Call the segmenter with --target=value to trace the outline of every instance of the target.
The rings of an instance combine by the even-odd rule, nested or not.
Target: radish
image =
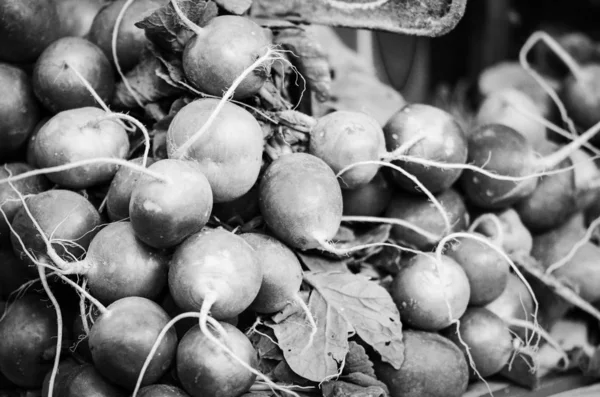
[[[431,204],[426,197],[414,195],[401,191],[395,192],[385,213],[386,218],[401,220],[419,227],[422,231],[417,230],[399,224],[392,227],[391,236],[401,244],[411,246],[421,250],[430,249],[448,233],[465,229],[469,221],[465,204],[462,198],[452,187],[436,196],[441,205],[443,212]]]
[[[38,176],[15,182],[12,187],[8,184],[4,184],[0,185],[0,207],[7,217],[8,222],[12,222],[14,217],[20,208],[22,208],[22,204],[17,193],[13,189],[15,189],[24,195],[36,194],[49,189],[49,181],[43,176]],[[32,167],[24,163],[10,163],[0,166],[0,180],[14,175],[18,175],[32,170]],[[10,237],[10,231],[7,223],[4,217],[0,216],[0,241],[7,241]]]
[[[108,119],[107,114],[104,110],[92,107],[84,107],[61,112],[50,119],[38,132],[34,145],[34,154],[39,166],[43,168],[69,164],[77,160],[109,157],[123,160],[129,151],[129,142],[126,132],[123,127],[114,120]],[[52,181],[67,188],[82,189],[111,180],[118,168],[113,164],[90,164],[90,165],[48,174],[48,178]]]
[[[213,18],[202,28],[191,22],[182,12],[178,5],[176,0],[170,0],[180,19],[196,34],[185,45],[182,61],[185,74],[194,87],[207,94],[220,96],[234,85],[235,80],[249,69],[242,81],[238,83],[234,94],[236,99],[242,99],[256,94],[262,87],[270,73],[270,63],[258,63],[257,67],[252,67],[255,62],[266,54],[270,52],[271,38],[267,31],[250,19],[245,17],[232,15],[225,15]]]
[[[456,238],[457,243],[450,246],[444,253],[453,259],[463,268],[469,281],[471,289],[469,304],[473,306],[483,306],[491,302],[500,296],[506,287],[509,273],[509,268],[508,264],[501,255],[493,249],[489,245],[483,244],[473,239],[465,238]],[[485,238],[482,234],[480,238]]]
[[[249,371],[231,358],[203,334],[199,326],[194,326],[184,337],[179,344],[177,351],[177,373],[183,387],[192,397],[202,397],[239,396],[248,391],[256,379],[256,375]],[[258,355],[249,340],[241,331],[227,323],[220,323],[225,334],[218,334],[217,338],[226,345],[239,357],[249,365],[254,368],[258,367]]]
[[[471,378],[480,377],[484,378],[498,373],[509,361],[513,351],[512,337],[507,326],[501,318],[485,308],[468,308],[460,320],[460,325],[454,325],[443,331],[444,335],[454,342],[467,356],[466,346],[468,346],[472,369],[478,373],[471,373]]]
[[[399,269],[391,285],[391,294],[400,312],[404,324],[421,330],[438,331],[448,326],[465,312],[470,299],[471,289],[468,278],[464,270],[454,259],[444,255],[439,263],[436,263],[436,258],[428,254],[421,254],[413,257]]]
[[[221,229],[208,229],[188,237],[175,251],[170,264],[169,275],[169,290],[177,306],[186,311],[210,310],[212,316],[219,321],[236,316],[249,307],[259,293],[263,274],[254,250],[243,238]]]
[[[63,30],[65,36],[85,37],[89,32],[93,21],[98,12],[107,2],[107,0],[57,0],[57,10],[60,21],[60,25]]]
[[[125,167],[120,167],[112,180],[106,196],[106,206],[108,217],[113,222],[129,218],[129,207],[133,191],[138,181],[143,174],[131,168]],[[144,157],[138,157],[129,161],[138,165],[143,165]],[[148,158],[146,163],[148,167],[156,161],[153,158]]]
[[[117,36],[117,55],[120,66],[126,71],[132,68],[136,65],[147,42],[144,30],[136,27],[135,23],[142,20],[167,2],[167,0],[135,0],[127,9],[119,28]],[[113,29],[118,16],[128,0],[118,0],[107,4],[97,13],[92,23],[89,34],[89,39],[99,47],[100,47],[110,61],[114,61],[112,49]]]
[[[159,333],[169,321],[168,315],[155,303],[147,299],[139,297],[128,297],[116,301],[106,308],[101,308],[101,314],[92,327],[89,336],[89,344],[95,367],[100,373],[110,381],[129,390],[133,389],[145,359],[152,347]],[[170,330],[166,334],[158,348],[158,352],[153,358],[148,369],[143,378],[143,385],[153,384],[168,370],[175,358],[177,339],[174,330]]]
[[[31,278],[25,267],[25,264],[15,256],[10,247],[5,247],[0,248],[0,299],[7,298],[16,291]]]
[[[534,149],[538,150],[546,144],[547,138],[546,130],[545,126],[532,118],[529,114],[531,113],[539,118],[543,118],[543,112],[535,102],[528,96],[524,93],[514,88],[507,88],[490,93],[480,106],[476,118],[477,125],[498,124],[505,125],[512,128],[524,136]]]
[[[85,259],[75,262],[67,262],[55,263],[58,267],[67,272],[73,274],[86,275],[91,294],[104,303],[111,303],[122,298],[133,296],[143,297],[149,299],[154,299],[158,298],[167,282],[167,275],[168,257],[163,253],[144,244],[137,239],[130,222],[118,222],[109,224],[96,234],[89,245]]]
[[[20,209],[13,219],[12,226],[16,234],[11,235],[12,248],[18,256],[31,264],[21,246],[21,240],[27,249],[27,250],[39,258],[49,256],[48,248],[37,227],[38,225],[45,236],[50,240],[52,251],[62,260],[70,260],[83,256],[100,225],[100,215],[90,202],[83,197],[71,191],[57,189],[38,194],[27,199],[27,206]]]
[[[384,212],[390,202],[392,195],[392,190],[390,185],[380,170],[368,184],[358,188],[350,190],[346,189],[342,190],[343,204],[343,215],[352,216],[379,216]]]
[[[247,193],[256,182],[262,164],[263,140],[263,131],[257,121],[248,111],[230,102],[221,105],[218,99],[206,98],[189,103],[178,112],[169,127],[167,135],[167,148],[169,158],[180,159],[188,159],[197,162],[210,183],[215,202],[227,202],[238,198]]]
[[[41,128],[51,117],[46,116],[48,117],[44,117],[37,123],[28,139],[26,145],[26,163],[35,168],[38,167],[34,152],[34,143],[36,139],[38,133]]]
[[[42,386],[44,375],[51,369],[56,354],[57,318],[53,309],[37,295],[28,294],[15,301],[8,307],[0,324],[0,370],[10,381],[23,388],[38,388]],[[68,332],[64,337],[68,339]]]
[[[403,340],[405,348],[404,355],[404,362],[399,370],[386,363],[380,362],[375,362],[375,371],[377,378],[386,384],[389,389],[391,397],[461,397],[466,392],[469,381],[468,366],[463,354],[452,342],[436,333],[404,329],[403,334]]]
[[[429,105],[415,104],[410,104],[401,109],[393,115],[384,127],[386,146],[391,160],[396,159],[395,153],[438,161],[459,164],[467,162],[467,141],[464,132],[453,116],[442,110]],[[426,189],[433,193],[441,192],[449,188],[460,177],[461,169],[446,170],[424,166],[410,161],[397,160],[392,162],[402,168],[422,182]],[[403,174],[391,171],[393,180],[397,186],[414,193],[416,187],[413,181],[409,179]]]
[[[336,173],[343,169],[350,164],[367,160],[377,160],[385,151],[385,142],[382,129],[377,121],[371,117],[363,113],[347,111],[335,111],[319,118],[310,130],[309,153],[324,160]],[[343,189],[353,189],[363,186],[371,181],[379,169],[379,164],[374,164],[355,168],[345,173],[339,182]]]
[[[80,365],[76,360],[71,358],[67,358],[61,362],[56,372],[55,381],[53,391],[54,396],[61,395],[60,392],[61,385],[63,381],[70,373],[72,371],[80,366]],[[43,383],[41,393],[42,397],[48,397],[49,394],[50,382],[53,372],[52,370],[45,375]]]
[[[35,127],[40,118],[40,110],[32,90],[29,78],[23,70],[5,63],[0,63],[0,84],[3,88],[4,92],[0,99],[0,140],[2,143],[0,146],[0,162],[4,162],[9,156],[14,156],[14,151],[18,150],[25,143]],[[0,22],[2,19],[2,11],[7,4],[14,2],[17,9],[19,4],[27,4],[32,2],[30,1],[25,2],[3,1],[0,4]],[[0,33],[0,57],[2,52],[2,41],[5,37]],[[0,31],[7,25],[0,24]]]
[[[72,70],[77,70],[89,83],[104,102],[111,100],[114,89],[115,80],[111,64],[104,54],[101,49],[88,40],[77,37],[65,37],[54,42],[44,50],[36,62],[33,73],[32,84],[36,96],[45,107],[54,113],[66,110],[97,105],[96,101]]]
[[[127,393],[123,390],[110,383],[90,364],[84,364],[72,369],[57,383],[57,391],[56,395],[62,397],[126,397]]]
[[[168,183],[155,179],[146,178],[139,180],[131,195],[129,210],[132,225],[137,237],[146,244],[156,248],[170,248],[180,243],[187,237],[201,230],[209,219],[213,204],[211,188],[208,181],[196,163],[188,161],[165,159],[150,165],[149,170],[169,179]]]
[[[280,240],[293,247],[304,250],[326,246],[327,241],[332,239],[336,234],[341,224],[343,201],[340,187],[331,168],[322,160],[307,153],[294,153],[281,156],[268,166],[260,183],[259,202],[261,212],[267,225]]]
[[[188,397],[188,395],[181,389],[175,386],[163,384],[156,384],[154,385],[147,386],[139,390],[138,397]]]
[[[0,5],[0,61],[19,63],[29,63],[34,61],[48,45],[59,38],[61,34],[60,23],[55,0],[1,0]]]

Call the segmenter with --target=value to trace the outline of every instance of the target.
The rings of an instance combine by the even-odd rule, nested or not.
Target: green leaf
[[[362,276],[348,273],[331,272],[327,273],[305,273],[305,280],[322,296],[330,310],[338,312],[356,332],[360,338],[381,355],[383,361],[387,362],[396,369],[400,368],[404,360],[404,346],[402,336],[402,327],[398,310],[390,295],[384,288]]]

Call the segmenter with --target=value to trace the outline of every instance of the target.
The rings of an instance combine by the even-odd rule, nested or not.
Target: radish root
[[[318,328],[315,320],[308,306],[305,302],[300,295],[296,295],[295,302],[298,304],[305,314],[306,317],[310,324],[311,328],[311,332],[309,336],[309,340],[307,344],[300,353],[304,355],[306,351],[313,345],[315,337],[318,331]]]
[[[443,236],[434,234],[428,231],[405,220],[400,219],[396,218],[376,217],[366,216],[343,216],[342,219],[343,222],[356,222],[375,223],[396,225],[404,227],[409,229],[427,238],[433,243],[440,240]]]
[[[529,321],[513,318],[503,318],[506,324],[512,327],[518,327],[526,329],[536,333],[545,340],[556,350],[561,354],[564,361],[565,366],[568,367],[570,360],[567,354],[557,341],[545,330],[541,327],[537,327]]]
[[[471,234],[477,231],[477,229],[481,227],[485,229],[485,224],[489,222],[494,226],[495,234],[487,237],[494,243],[501,248],[503,244],[505,239],[504,228],[500,219],[498,216],[492,213],[487,213],[481,215],[473,221],[468,230]]]
[[[562,267],[570,261],[575,255],[579,249],[589,242],[594,232],[599,225],[600,227],[600,217],[594,220],[589,226],[584,236],[581,240],[577,241],[565,257],[564,257],[547,267],[546,272],[547,275],[551,275],[555,271]]]

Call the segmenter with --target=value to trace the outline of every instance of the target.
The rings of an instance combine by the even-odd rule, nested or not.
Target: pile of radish
[[[327,96],[328,75],[302,77],[309,62],[293,50],[320,47],[301,26],[250,18],[251,1],[205,0],[0,0],[0,189],[0,395],[83,396],[323,396],[460,397],[472,383],[498,376],[519,377],[511,363],[522,354],[535,358],[544,343],[568,358],[547,330],[568,312],[576,309],[600,320],[595,304],[600,301],[600,248],[593,239],[599,217],[600,172],[593,160],[600,152],[598,95],[586,79],[598,74],[596,65],[578,65],[551,37],[538,32],[525,44],[517,69],[489,69],[479,80],[481,98],[470,125],[447,111],[424,103],[406,104],[384,126],[363,112],[331,109],[317,120],[311,116],[312,102]],[[538,39],[551,46],[571,69],[559,92],[529,64],[527,53]],[[521,82],[531,77],[542,91]]]

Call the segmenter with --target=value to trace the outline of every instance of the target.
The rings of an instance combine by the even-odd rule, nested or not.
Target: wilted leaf
[[[322,256],[318,254],[302,252],[296,252],[302,263],[312,272],[329,272],[333,271],[340,272],[348,272],[349,274],[349,269],[344,261],[337,258],[334,259]]]
[[[346,374],[356,373],[362,373],[371,377],[375,378],[375,373],[372,362],[369,358],[364,348],[364,347],[353,341],[349,342],[349,350],[346,359],[345,367],[343,372]]]
[[[384,288],[362,276],[339,272],[313,273],[305,273],[305,281],[321,294],[329,307],[339,313],[357,333],[359,337],[381,355],[383,361],[389,363],[396,369],[400,368],[404,360],[404,346],[402,336],[402,327],[398,310],[390,295]]]
[[[348,334],[351,330],[350,326],[340,313],[327,303],[321,294],[313,292],[309,299],[308,305],[317,323],[318,330],[312,345],[307,348],[311,329],[304,313],[300,312],[294,314],[279,324],[267,323],[274,331],[287,363],[294,372],[304,378],[312,381],[319,382],[328,377],[338,373],[338,365],[342,362],[348,351]]]
[[[295,64],[299,71],[306,80],[308,85],[320,101],[324,101],[329,98],[331,86],[331,77],[329,64],[326,53],[320,44],[312,34],[300,28],[287,28],[279,30],[275,33],[274,40],[275,44],[279,44],[286,50],[292,51],[293,55],[290,57],[290,61]]]
[[[171,2],[168,2],[145,19],[135,24],[139,28],[144,29],[147,38],[165,50],[178,53],[182,52],[187,42],[194,34],[180,19],[176,13]],[[217,5],[213,1],[207,0],[178,0],[177,3],[185,16],[189,18],[192,22],[201,27],[205,26],[210,20],[218,15]]]
[[[233,14],[238,15],[242,15],[248,11],[252,4],[252,0],[214,0],[218,5],[227,11]]]

